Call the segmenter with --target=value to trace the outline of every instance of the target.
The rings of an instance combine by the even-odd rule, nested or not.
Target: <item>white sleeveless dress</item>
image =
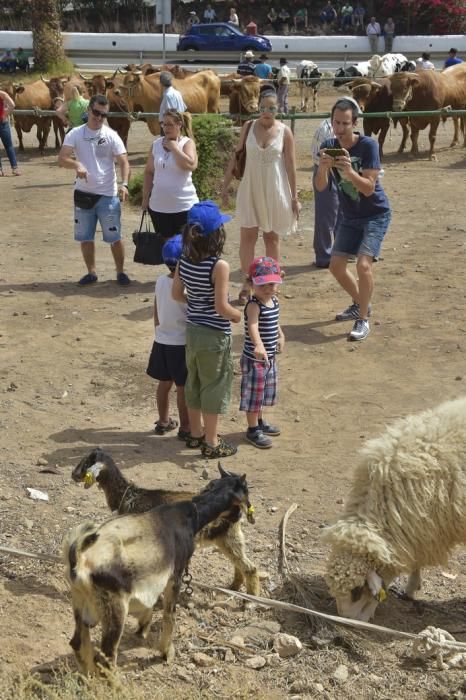
[[[236,209],[236,217],[242,227],[257,227],[264,232],[274,231],[277,235],[284,236],[295,231],[297,223],[291,207],[291,192],[285,167],[283,148],[285,125],[278,121],[278,134],[266,148],[262,148],[257,142],[254,132],[256,122],[250,127],[246,143],[246,162],[245,171],[237,192]]]

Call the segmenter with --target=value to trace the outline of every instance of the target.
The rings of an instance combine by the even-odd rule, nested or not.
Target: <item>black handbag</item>
[[[163,264],[162,251],[163,246],[167,239],[166,239],[159,234],[151,230],[151,220],[148,212],[144,211],[142,215],[140,225],[138,230],[133,231],[132,237],[135,245],[134,262],[149,265],[159,265]]]
[[[100,199],[102,195],[90,193],[75,189],[74,192],[74,203],[77,208],[88,210],[94,207]]]

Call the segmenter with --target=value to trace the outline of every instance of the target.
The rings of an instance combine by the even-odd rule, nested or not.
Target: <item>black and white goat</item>
[[[146,513],[124,515],[108,520],[100,526],[90,522],[75,527],[65,539],[63,551],[67,578],[70,585],[75,624],[75,629],[71,642],[80,671],[85,674],[95,674],[99,664],[105,667],[115,666],[120,640],[128,612],[135,613],[139,622],[138,634],[147,637],[152,617],[152,608],[163,592],[163,623],[158,649],[168,662],[174,658],[173,634],[176,604],[184,572],[195,548],[195,535],[218,517],[227,522],[236,518],[238,510],[246,512],[249,507],[247,477],[234,475],[211,481],[203,491],[188,501],[162,505]],[[100,622],[102,627],[101,650],[94,652],[89,630]]]
[[[83,458],[72,473],[72,479],[79,483],[84,482],[86,488],[90,488],[96,482],[103,491],[109,508],[119,514],[134,513],[143,513],[158,506],[192,499],[195,493],[186,491],[178,491],[145,489],[127,481],[109,454],[97,447]],[[258,572],[256,567],[246,554],[245,540],[241,525],[242,510],[238,509],[227,516],[221,516],[200,530],[195,539],[196,548],[216,547],[234,564],[234,577],[230,586],[231,590],[238,590],[244,582],[248,594],[260,595],[260,588]],[[249,522],[254,523],[254,509],[249,505],[246,515]],[[219,463],[218,467],[222,477],[231,476]]]
[[[313,112],[316,112],[318,107],[318,89],[321,81],[322,75],[317,65],[313,61],[307,60],[302,60],[296,67],[296,71],[300,93],[301,103],[300,110],[307,113],[311,91],[312,91],[313,103]]]

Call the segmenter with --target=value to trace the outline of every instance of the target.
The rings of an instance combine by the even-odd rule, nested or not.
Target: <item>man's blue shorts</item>
[[[111,244],[115,243],[121,239],[121,206],[118,196],[108,196],[102,195],[95,205],[90,209],[82,209],[75,206],[74,211],[75,220],[74,239],[79,242],[89,242],[94,241],[97,223],[99,222],[102,230],[104,242]]]
[[[352,219],[342,218],[336,231],[334,244],[332,250],[332,255],[343,256],[359,256],[363,255],[375,258],[379,256],[383,240],[388,228],[391,218],[391,212],[387,211],[378,215],[364,218]]]

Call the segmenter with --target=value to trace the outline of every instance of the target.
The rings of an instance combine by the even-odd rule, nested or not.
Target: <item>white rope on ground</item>
[[[418,634],[406,632],[358,620],[341,617],[324,613],[308,608],[284,602],[252,595],[215,586],[196,583],[196,587],[222,593],[266,606],[314,616],[339,624],[360,629],[366,629],[371,631],[380,632],[413,640],[413,653],[427,658],[436,655],[438,667],[443,669],[458,668],[466,668],[466,642],[457,642],[451,634],[444,630],[430,626]]]
[[[32,553],[17,549],[4,546],[0,546],[0,552],[4,552],[7,554],[19,557],[23,557],[37,559],[56,563],[60,563],[63,561],[61,557],[53,555],[37,553]]]

